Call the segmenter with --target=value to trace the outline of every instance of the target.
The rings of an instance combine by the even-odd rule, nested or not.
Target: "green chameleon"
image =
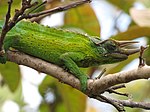
[[[85,92],[87,87],[87,75],[86,75],[78,68],[81,67],[99,66],[98,65],[113,63],[122,61],[127,59],[129,55],[133,54],[139,51],[139,49],[123,49],[123,47],[127,45],[136,42],[130,41],[117,41],[112,39],[104,40],[106,41],[101,41],[98,37],[94,37],[78,33],[60,29],[46,27],[38,24],[25,21],[22,21],[17,24],[11,31],[9,31],[4,41],[4,49],[5,51],[9,50],[10,47],[27,54],[44,60],[55,64],[59,66],[64,67],[71,73],[75,75],[80,81],[81,85],[81,91]],[[0,62],[2,63],[6,63],[6,53],[4,56],[0,56]],[[0,31],[1,31],[3,23],[4,22],[0,21]]]

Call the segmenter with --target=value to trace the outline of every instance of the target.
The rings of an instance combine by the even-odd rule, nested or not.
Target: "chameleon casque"
[[[102,41],[97,37],[97,38],[90,36],[65,30],[47,27],[40,25],[36,23],[32,23],[27,21],[21,21],[10,31],[7,34],[3,43],[5,51],[9,50],[10,47],[18,50],[32,56],[45,60],[45,61],[53,63],[59,66],[64,67],[69,70],[69,72],[73,74],[80,80],[81,85],[81,89],[84,93],[85,92],[87,87],[87,75],[86,75],[78,68],[81,67],[85,67],[96,66],[104,64],[108,64],[122,61],[127,59],[129,55],[133,54],[139,51],[139,49],[128,49],[122,48],[129,44],[136,43],[132,41],[118,41],[111,39],[106,40]],[[0,62],[2,63],[6,63],[6,53],[4,56],[0,56]],[[0,21],[0,32],[3,26],[3,21]]]

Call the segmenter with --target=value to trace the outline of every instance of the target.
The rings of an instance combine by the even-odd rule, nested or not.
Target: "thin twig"
[[[114,93],[120,95],[128,97],[130,95],[126,93],[121,93],[116,91],[112,89],[107,89],[106,91],[110,93]]]
[[[114,93],[120,95],[122,95],[128,97],[130,95],[126,93],[122,93],[115,91],[116,89],[125,88],[125,85],[123,84],[119,84],[121,85],[113,86],[111,87],[106,90],[106,91],[110,93]]]
[[[125,88],[126,87],[125,84],[121,84],[119,85],[113,86],[108,89],[110,89],[117,90],[115,89]]]
[[[47,3],[47,1],[45,1],[43,2],[35,7],[35,8],[28,12],[27,15],[38,9],[38,8]]]
[[[11,10],[11,6],[13,2],[13,0],[9,0],[8,3],[8,10],[6,14],[6,19],[3,27],[2,30],[0,37],[0,55],[3,55],[4,53],[2,46],[3,46],[3,41],[6,35],[10,28],[9,29],[8,23],[9,25],[9,20],[11,16],[10,14]]]
[[[129,100],[118,100],[107,97],[108,100],[114,102],[118,102],[118,103],[123,105],[124,106],[134,108],[141,108],[145,109],[150,110],[150,103],[142,102],[137,102]]]
[[[94,98],[102,102],[108,103],[108,100],[110,104],[113,103],[113,106],[118,110],[120,109],[117,109],[119,104],[120,107],[120,105],[123,106],[134,108],[142,108],[148,110],[150,110],[150,103],[142,102],[137,102],[129,100],[120,100],[107,97],[100,95],[96,96],[92,96],[92,98]]]
[[[102,69],[101,73],[98,75],[99,76],[94,79],[100,79],[105,72],[106,72],[106,68],[104,68],[105,69]]]
[[[95,98],[99,100],[103,99],[102,100],[102,101],[108,103],[112,105],[120,112],[125,112],[124,107],[123,105],[115,101],[111,100],[106,97],[102,95],[97,96]]]
[[[74,2],[64,6],[61,6],[48,10],[37,13],[24,15],[24,17],[22,18],[29,19],[34,17],[38,17],[42,15],[49,14],[49,15],[55,13],[65,11],[71,8],[73,8],[86,3],[89,2],[91,2],[91,0],[84,0],[80,1]]]
[[[11,16],[10,14],[11,10],[11,6],[13,2],[13,0],[9,0],[8,3],[8,10],[6,16],[6,18],[4,26],[5,27],[8,25],[9,20]],[[4,29],[5,29],[6,28],[4,28]]]

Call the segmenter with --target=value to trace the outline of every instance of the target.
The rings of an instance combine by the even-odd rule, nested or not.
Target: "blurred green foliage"
[[[85,4],[85,5],[72,9],[71,9],[65,13],[65,17],[64,22],[65,26],[69,27],[78,28],[79,28],[90,35],[94,35],[97,36],[95,35],[99,36],[100,34],[100,26],[97,18],[96,15],[93,10],[91,6],[89,5],[91,4]]]
[[[13,93],[17,88],[20,81],[20,75],[21,77],[20,73],[19,68],[17,64],[10,62],[5,63],[7,64],[0,64],[0,71],[5,83],[9,84],[8,85],[8,86]]]
[[[67,85],[63,84],[59,82],[55,79],[51,77],[47,76],[45,78],[39,87],[39,91],[41,95],[42,95],[45,100],[41,105],[40,107],[41,111],[44,107],[44,106],[44,105],[48,104],[49,106],[48,110],[52,112],[78,112],[76,111],[81,112],[83,112],[85,110],[86,106],[86,96],[80,92],[74,89]],[[54,96],[54,101],[49,101],[48,103],[48,100],[46,96],[48,96],[48,94],[50,94],[51,92]],[[45,91],[47,91],[46,93],[45,95]],[[45,106],[45,108],[47,108],[47,106]],[[80,102],[80,106],[79,104]]]
[[[66,85],[62,84],[55,79],[48,76],[47,75],[39,86],[39,92],[43,98],[39,108],[39,112],[86,112],[86,105],[87,97],[78,91]],[[99,36],[101,32],[101,27],[95,12],[90,4],[86,4],[79,7],[71,9],[65,12],[64,17],[64,24],[61,28],[74,29],[79,29],[88,34],[94,36]],[[21,86],[21,76],[19,66],[13,63],[9,62],[4,65],[0,64],[0,75],[1,73],[0,82],[1,86],[0,91],[0,109],[5,100],[9,99],[17,102],[21,109],[25,105],[21,97],[22,93]],[[146,37],[148,45],[150,42],[150,27],[146,26],[141,26],[131,19],[131,23],[126,31],[122,32],[117,32],[117,34],[110,37],[119,40],[129,40],[136,39],[142,37]],[[150,90],[149,81],[141,80],[137,81],[127,84],[127,89],[120,89],[119,91],[123,92],[127,92],[132,94],[135,101],[148,101],[150,97],[149,92]],[[110,4],[115,8],[116,8],[118,12],[122,11],[122,14],[126,14],[131,17],[130,9],[136,4],[134,3],[139,3],[148,8],[150,7],[150,0],[106,0],[106,2]],[[130,56],[128,60],[118,63],[114,68],[113,66],[107,69],[107,73],[113,73],[121,71],[126,65],[130,64],[130,62],[138,57],[138,53],[134,55]],[[65,4],[65,5],[71,2],[75,2],[77,0],[50,0],[45,6],[40,8],[36,12],[50,9],[54,7],[60,6]],[[0,0],[0,19],[4,19],[7,11],[7,0]],[[21,0],[14,0],[11,12],[12,16],[14,14],[15,10],[21,7]],[[145,54],[146,62],[148,64],[150,64],[150,50],[148,49]],[[49,103],[46,96],[50,93],[54,95],[54,100]],[[135,109],[127,108],[127,112],[142,112],[142,109]],[[87,70],[87,72],[92,73],[98,68]],[[144,19],[149,19],[146,15]],[[38,0],[39,3],[43,0]],[[92,110],[87,112],[93,112]],[[138,21],[143,21],[139,19]],[[116,96],[119,98],[121,97]],[[115,25],[115,19],[114,22]]]

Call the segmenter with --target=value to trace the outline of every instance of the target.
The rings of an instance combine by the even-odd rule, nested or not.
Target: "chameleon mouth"
[[[120,53],[123,54],[128,55],[126,56],[134,54],[140,51],[140,49],[138,48],[136,49],[121,49]]]

